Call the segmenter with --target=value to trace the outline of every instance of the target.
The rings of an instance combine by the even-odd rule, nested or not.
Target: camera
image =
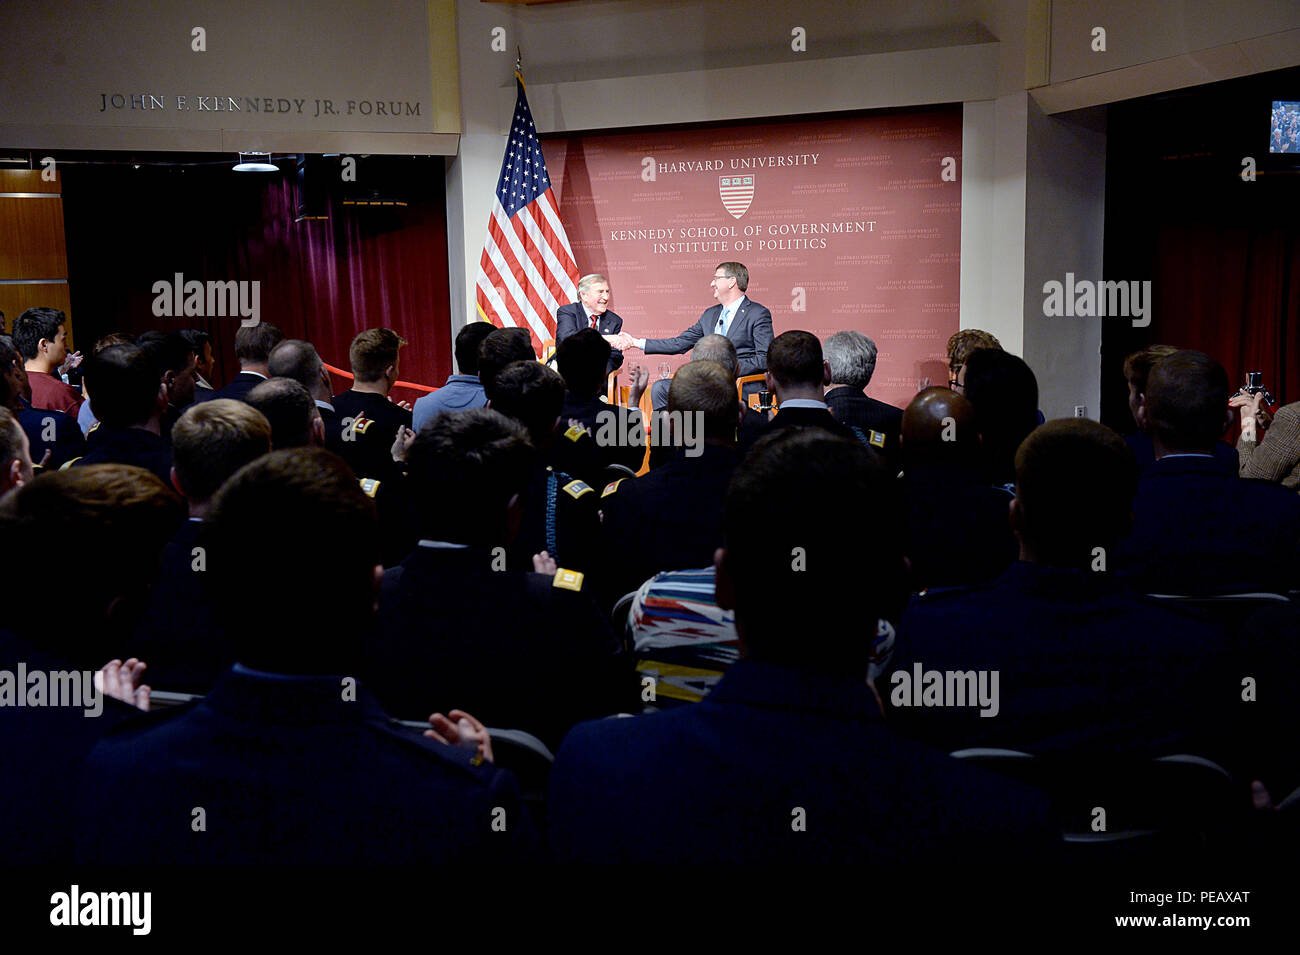
[[[1242,389],[1243,392],[1252,396],[1262,393],[1266,404],[1271,405],[1275,402],[1263,383],[1263,373],[1259,371],[1248,371],[1246,374],[1246,382]]]

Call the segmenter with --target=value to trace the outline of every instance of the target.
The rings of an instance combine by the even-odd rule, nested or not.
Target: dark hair
[[[155,365],[146,351],[133,343],[109,346],[86,360],[86,387],[93,397],[95,415],[107,428],[128,428],[148,421],[157,407],[161,384]]]
[[[76,586],[58,589],[58,613],[77,622],[75,626],[53,626],[48,605],[43,600],[13,599],[5,608],[13,629],[44,649],[79,667],[97,669],[121,651],[117,642],[133,633],[163,548],[185,516],[180,499],[155,474],[141,468],[119,464],[100,464],[51,472],[0,499],[0,539],[24,558],[6,566],[5,592],[23,596],[50,592],[50,569],[66,559],[69,540],[74,542],[81,571]]]
[[[16,350],[27,360],[35,359],[39,353],[39,343],[42,338],[53,342],[57,336],[59,326],[66,322],[66,314],[58,309],[42,307],[33,307],[24,311],[14,320],[13,335]]]
[[[1158,360],[1148,374],[1145,393],[1148,417],[1151,427],[1166,449],[1173,451],[1211,451],[1227,426],[1227,405],[1230,389],[1226,372],[1218,362],[1202,351],[1183,350]]]
[[[564,380],[567,391],[576,397],[585,398],[593,397],[601,392],[611,351],[611,347],[594,328],[585,328],[558,342],[556,353],[556,366]]]
[[[199,538],[208,556],[203,582],[218,616],[229,627],[240,662],[257,669],[283,673],[352,673],[373,610],[373,569],[380,561],[378,525],[373,501],[363,493],[351,469],[339,457],[319,447],[273,451],[240,468],[217,492]]]
[[[182,372],[187,368],[191,354],[197,357],[198,353],[188,338],[179,331],[168,333],[156,330],[149,330],[137,337],[135,344],[147,354],[160,379],[167,372]]]
[[[898,488],[866,446],[819,429],[782,429],[759,440],[734,474],[724,503],[725,566],[733,587],[737,626],[749,657],[783,665],[833,672],[865,679],[879,617],[897,621],[907,597],[903,557],[903,531]]]
[[[389,328],[366,329],[354,337],[349,350],[349,357],[352,371],[357,381],[369,383],[379,381],[384,375],[386,369],[397,363],[399,350],[406,342]]]
[[[178,332],[188,341],[196,355],[201,359],[204,351],[204,346],[211,342],[211,338],[208,332],[197,329],[185,329]]]
[[[481,321],[467,323],[457,334],[454,345],[454,353],[459,373],[466,375],[477,375],[479,367],[479,348],[483,341],[496,327],[490,323]]]
[[[495,385],[491,407],[524,426],[529,433],[533,444],[541,448],[552,431],[563,407],[565,391],[564,382],[556,371],[535,360],[511,362],[494,377]]]
[[[1111,560],[1114,546],[1128,533],[1132,502],[1137,490],[1138,468],[1134,454],[1122,438],[1107,427],[1089,419],[1057,419],[1038,427],[1027,437],[1015,455],[1015,468],[1023,534],[1036,560],[1046,564],[1082,568],[1091,566],[1094,548],[1102,547]]]
[[[478,358],[478,374],[488,400],[492,400],[494,392],[494,377],[502,369],[513,362],[523,360],[535,360],[536,357],[529,334],[525,329],[514,327],[493,329],[483,340],[479,347]]]
[[[242,363],[266,363],[271,351],[284,337],[282,331],[275,325],[263,322],[253,325],[240,327],[235,334],[235,356]]]
[[[272,427],[263,414],[243,401],[215,398],[189,407],[180,417],[172,429],[173,462],[178,480],[187,498],[192,502],[208,502],[224,482],[241,467],[271,450]]]
[[[1014,480],[1016,450],[1024,439],[1038,424],[1038,390],[1035,376],[1023,359],[1001,350],[977,349],[969,354],[965,363],[965,396],[975,409],[975,421],[983,440],[981,449],[986,479],[992,484],[1007,484]]]
[[[768,350],[767,369],[782,386],[799,385],[821,386],[824,382],[824,369],[822,347],[816,336],[806,331],[795,330],[782,333],[773,340]]]
[[[738,409],[735,379],[720,363],[708,360],[694,360],[680,367],[672,379],[669,387],[668,412],[701,413],[703,417],[704,437],[726,441],[735,440],[738,423]]]
[[[312,442],[313,422],[320,414],[311,395],[303,385],[291,379],[281,377],[266,380],[255,385],[247,394],[244,401],[264,415],[270,424],[272,446],[277,450],[287,448],[309,446]]]
[[[292,379],[300,384],[310,392],[317,386],[323,361],[312,344],[304,340],[286,339],[274,347],[268,358],[268,376]]]
[[[410,447],[407,458],[409,487],[416,501],[423,535],[433,539],[474,546],[506,546],[506,507],[512,495],[524,493],[534,453],[523,426],[494,409],[480,408],[456,412],[445,412],[423,428]]]

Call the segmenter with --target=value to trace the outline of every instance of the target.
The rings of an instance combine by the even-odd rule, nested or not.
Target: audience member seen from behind
[[[702,702],[629,719],[585,723],[572,730],[556,758],[550,790],[551,846],[560,860],[595,862],[870,862],[883,872],[901,864],[942,867],[955,858],[1025,859],[1052,842],[1040,797],[933,750],[898,738],[887,729],[866,677],[873,653],[871,633],[861,622],[894,616],[907,598],[897,486],[863,445],[810,427],[762,438],[733,478],[725,503],[725,546],[716,553],[718,604],[733,607],[743,655]],[[871,541],[871,547],[844,547],[844,541]],[[817,825],[800,826],[797,808]]]
[[[467,747],[436,742],[395,724],[356,677],[364,637],[369,629],[381,568],[374,508],[343,461],[321,448],[272,452],[243,467],[215,495],[202,538],[209,562],[203,582],[237,646],[239,660],[202,701],[106,739],[91,755],[78,820],[78,858],[100,864],[127,857],[143,864],[457,864],[517,861],[533,841],[512,774],[493,767],[487,742],[465,714]],[[210,828],[198,839],[188,823],[194,806],[203,807]],[[446,739],[458,739],[460,727],[437,714],[434,727]],[[503,832],[491,824],[502,810],[509,824]]]
[[[1039,423],[1037,382],[1033,372],[1021,358],[1001,350],[977,349],[969,354],[963,366],[964,395],[974,408],[976,425],[980,432],[983,476],[987,484],[1012,488],[1015,482],[1015,455],[1022,441]]]

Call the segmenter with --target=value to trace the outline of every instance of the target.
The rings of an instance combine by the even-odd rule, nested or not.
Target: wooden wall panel
[[[43,306],[62,309],[68,316],[69,346],[73,346],[73,326],[67,268],[66,245],[60,182],[57,175],[53,181],[44,181],[39,170],[0,170],[0,308],[5,314],[5,331],[11,331],[14,318],[28,307]]]

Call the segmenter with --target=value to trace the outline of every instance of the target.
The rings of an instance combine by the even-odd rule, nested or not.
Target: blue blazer
[[[309,864],[416,864],[514,861],[531,854],[535,836],[512,774],[485,762],[475,765],[468,750],[443,745],[394,723],[359,683],[346,695],[341,676],[291,676],[263,673],[236,666],[198,703],[137,717],[103,740],[89,756],[78,815],[77,859],[106,865],[127,857],[138,864]],[[493,830],[494,808],[504,808],[505,831]]]
[[[584,306],[580,302],[564,305],[559,308],[556,315],[556,343],[583,329],[590,327]],[[623,320],[617,313],[607,310],[597,321],[596,330],[603,335],[614,335],[622,330]],[[607,367],[607,374],[621,367],[624,359],[621,351],[613,348]]]
[[[582,723],[567,735],[551,774],[549,810],[552,849],[560,861],[700,863],[787,862],[866,862],[887,873],[904,864],[923,870],[955,858],[1019,860],[1049,851],[1056,837],[1047,823],[1045,797],[890,733],[865,682],[744,660],[734,664],[704,701],[637,717]]]
[[[742,298],[726,334],[735,346],[739,362],[739,376],[746,376],[766,371],[767,352],[773,338],[772,318],[769,310],[764,306],[747,298]],[[645,354],[681,354],[689,351],[704,335],[713,334],[723,307],[718,304],[705,310],[698,322],[673,339],[646,339]]]

